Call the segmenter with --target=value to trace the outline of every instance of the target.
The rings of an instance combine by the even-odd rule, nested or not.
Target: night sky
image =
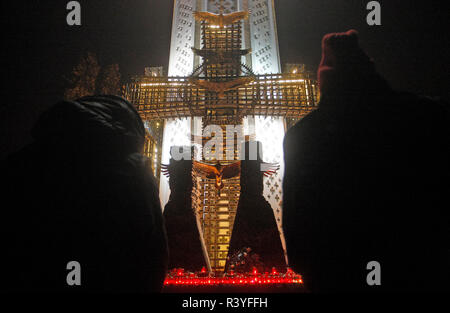
[[[29,130],[40,112],[61,99],[67,83],[63,77],[68,76],[83,54],[89,51],[97,54],[101,66],[118,62],[124,83],[133,75],[142,74],[145,66],[168,65],[173,0],[81,0],[82,16],[82,26],[68,27],[66,21],[68,0],[21,0],[11,4],[2,3],[2,72],[7,81],[1,84],[2,100],[0,104],[1,157],[23,145],[29,138]],[[382,1],[382,26],[367,26],[366,21],[366,0],[275,0],[276,7],[280,50],[282,63],[305,63],[310,70],[316,71],[321,55],[321,38],[328,32],[345,31],[352,28],[359,31],[361,44],[376,63],[378,69],[395,88],[417,93],[450,99],[448,87],[450,82],[448,21],[448,10],[440,6],[432,6],[429,1],[396,0]]]

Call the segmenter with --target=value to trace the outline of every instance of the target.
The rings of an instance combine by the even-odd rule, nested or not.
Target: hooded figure
[[[203,267],[207,267],[206,259],[202,247],[202,239],[199,231],[196,214],[192,205],[192,190],[193,186],[192,169],[193,165],[191,160],[176,160],[171,157],[169,166],[167,168],[170,176],[169,183],[171,192],[169,200],[165,207],[163,215],[164,217],[167,234],[169,250],[169,270],[177,268],[182,268],[190,272],[200,271]],[[171,149],[179,149],[180,147],[176,146]],[[183,148],[188,150],[188,147]]]
[[[130,103],[120,97],[110,96],[83,97],[76,101],[62,101],[43,114],[33,130],[34,142],[9,158],[2,165],[2,177],[3,183],[1,230],[2,289],[9,291],[68,292],[156,292],[161,290],[167,267],[167,246],[157,186],[148,163],[141,153],[145,137],[145,130],[139,115]],[[68,266],[70,261],[76,261],[80,266],[79,270],[72,265]]]
[[[366,291],[410,291],[439,290],[443,287],[448,259],[448,200],[445,191],[449,177],[449,128],[448,112],[439,103],[426,98],[394,91],[376,71],[373,62],[359,46],[357,32],[350,32],[326,35],[323,40],[323,57],[318,71],[321,99],[318,109],[307,116],[288,131],[284,143],[286,165],[283,186],[283,226],[290,266],[304,276],[305,285],[313,292]],[[379,263],[380,269],[372,267],[371,260]]]
[[[245,152],[245,158],[241,162],[240,187],[241,185],[240,196],[236,216],[234,221],[228,256],[228,260],[225,271],[234,270],[240,270],[235,266],[231,266],[233,262],[232,256],[244,249],[250,248],[252,254],[259,260],[255,260],[254,265],[246,264],[240,267],[250,272],[253,266],[260,272],[270,272],[273,267],[281,271],[285,269],[286,265],[280,234],[273,210],[268,201],[264,198],[263,193],[264,186],[263,183],[264,171],[262,171],[262,146],[261,142],[247,142],[242,145]],[[256,160],[252,160],[250,150],[251,145],[256,146],[257,156]]]

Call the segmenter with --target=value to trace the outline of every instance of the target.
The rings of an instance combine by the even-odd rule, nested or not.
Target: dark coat
[[[145,133],[141,119],[130,103],[118,97],[103,96],[83,98],[77,101],[59,103],[43,115],[33,131],[34,142],[9,158],[2,165],[2,180],[5,187],[2,191],[1,243],[2,255],[2,286],[6,291],[111,292],[160,292],[167,268],[167,249],[157,185],[147,161],[141,154]],[[66,284],[67,264],[72,260],[81,264],[81,287],[70,287]]]
[[[429,99],[395,92],[383,84],[371,91],[325,97],[320,102],[319,109],[305,117],[286,134],[284,145],[286,166],[284,180],[284,203],[283,224],[290,266],[303,275],[306,284],[312,292],[365,291],[382,290],[405,291],[438,290],[445,275],[448,259],[448,231],[449,127],[448,112],[438,103]],[[369,272],[366,268],[369,261],[378,261],[381,265],[382,286],[373,288],[367,285],[366,277]]]
[[[251,248],[251,253],[256,255],[260,258],[261,266],[256,266],[259,272],[265,271],[270,272],[274,266],[278,271],[283,271],[286,267],[286,263],[279,230],[274,214],[273,210],[268,201],[263,196],[263,177],[264,172],[261,171],[262,157],[257,160],[251,160],[247,154],[245,159],[241,161],[241,166],[240,183],[241,187],[239,200],[231,238],[228,257],[232,256],[244,248]],[[247,141],[245,151],[249,152],[249,144]],[[225,270],[231,269],[228,261]],[[251,271],[252,267],[247,270]]]
[[[164,209],[164,217],[168,240],[169,252],[169,270],[177,268],[182,268],[185,270],[195,272],[207,267],[203,250],[195,212],[192,206],[192,190],[193,186],[192,171],[192,161],[188,160],[175,161],[171,158],[169,167],[170,177],[169,183],[171,191],[170,198]]]

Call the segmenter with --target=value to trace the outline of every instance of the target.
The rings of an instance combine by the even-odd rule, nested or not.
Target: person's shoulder
[[[318,108],[308,114],[300,120],[293,126],[288,130],[286,135],[288,136],[303,132],[306,129],[315,125],[317,121],[318,121],[320,113]]]
[[[409,93],[403,92],[397,93],[397,100],[399,105],[403,108],[403,112],[407,114],[415,117],[420,120],[422,125],[429,124],[433,124],[436,126],[445,124],[449,124],[450,118],[450,107],[448,101],[440,98],[421,95],[417,95]]]
[[[297,149],[301,146],[309,145],[313,139],[313,138],[317,138],[317,132],[320,131],[320,126],[318,120],[318,114],[317,110],[310,113],[297,122],[295,125],[288,129],[284,138],[283,143],[285,153],[298,153]]]
[[[6,173],[12,173],[14,176],[30,174],[29,170],[37,167],[42,166],[42,159],[38,152],[38,148],[34,144],[30,144],[23,147],[19,150],[12,153],[7,156],[1,162],[1,167],[3,176],[6,176]]]
[[[416,108],[420,110],[428,110],[435,111],[436,113],[440,112],[441,114],[445,114],[448,112],[449,104],[444,99],[422,95],[417,95],[412,93],[406,92],[397,92],[396,94],[395,101],[400,104],[407,106],[411,108]]]

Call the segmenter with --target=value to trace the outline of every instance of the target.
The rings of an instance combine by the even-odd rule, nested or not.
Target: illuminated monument
[[[241,132],[247,140],[259,141],[262,145],[264,161],[280,164],[280,170],[272,176],[265,178],[263,195],[272,208],[280,231],[281,241],[284,242],[281,230],[283,158],[283,139],[286,129],[316,107],[318,100],[318,91],[315,81],[299,66],[289,66],[284,74],[281,70],[273,0],[175,0],[168,76],[162,76],[160,68],[146,69],[146,76],[136,77],[125,89],[125,97],[136,106],[145,123],[148,133],[145,153],[151,158],[155,174],[160,180],[160,195],[162,206],[166,205],[170,196],[169,179],[161,173],[161,164],[170,164],[170,149],[175,146],[195,146],[197,153],[193,159],[213,166],[219,159],[222,166],[230,165],[239,159],[237,135],[227,138],[226,126],[233,126],[237,133]],[[208,265],[213,272],[220,273],[225,268],[232,231],[241,189],[239,177],[225,179],[223,188],[218,192],[214,180],[200,175],[192,170],[192,209],[196,213],[199,231]],[[205,156],[202,152],[213,133],[205,135],[204,131],[213,126],[216,134],[220,131],[224,148],[221,155]],[[232,145],[224,145],[231,139]]]
[[[198,22],[195,19],[193,13],[197,11],[205,11],[215,13],[219,13],[222,4],[224,14],[228,14],[234,12],[251,12],[248,19],[241,22],[242,30],[243,28],[242,47],[252,50],[254,52],[242,58],[245,64],[251,65],[252,69],[255,74],[276,74],[281,72],[274,6],[273,0],[226,0],[222,1],[216,0],[211,1],[207,0],[200,1],[196,0],[176,0],[175,2],[169,68],[169,76],[189,76],[193,70],[201,61],[190,48],[201,46],[201,36]]]

